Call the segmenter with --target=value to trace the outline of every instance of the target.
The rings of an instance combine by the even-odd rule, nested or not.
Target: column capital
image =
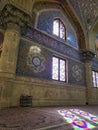
[[[82,51],[83,61],[87,62],[91,61],[94,57],[95,56],[95,52],[91,50],[84,50]]]
[[[5,6],[2,11],[1,14],[1,15],[3,18],[4,24],[7,25],[8,23],[12,23],[16,24],[21,27],[22,27],[27,23],[29,23],[31,18],[30,17],[28,14],[22,11],[16,7],[10,4],[9,4],[5,5]]]

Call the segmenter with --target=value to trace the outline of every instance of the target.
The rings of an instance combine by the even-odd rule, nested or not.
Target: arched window
[[[66,29],[62,21],[58,18],[59,19],[54,19],[53,24],[53,34],[63,39],[66,39]]]

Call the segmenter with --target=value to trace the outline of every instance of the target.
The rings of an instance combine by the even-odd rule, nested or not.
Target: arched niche
[[[67,15],[68,19],[70,22],[73,27],[74,25],[75,30],[78,40],[78,42],[79,50],[83,50],[87,49],[85,37],[82,27],[76,16],[71,8],[70,9],[69,3],[66,2],[68,1],[65,1],[61,0],[63,1],[54,0],[50,1],[52,0],[49,1],[45,0],[36,0],[38,1],[33,0],[32,17],[33,15],[32,23],[35,24],[36,20],[37,13],[38,14],[41,10],[41,9],[45,10],[46,9],[52,9],[50,8],[55,9],[55,8],[57,9],[61,9],[63,13],[65,13]],[[51,4],[52,6],[49,5]]]

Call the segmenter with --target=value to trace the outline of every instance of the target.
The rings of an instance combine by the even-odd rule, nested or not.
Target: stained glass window
[[[61,59],[57,57],[53,57],[52,60],[52,79],[61,81],[65,81],[66,80],[65,77],[66,77],[65,73],[66,69],[65,71],[66,64],[65,60]]]
[[[92,71],[92,75],[93,83],[93,87],[98,87],[98,72],[94,71]]]
[[[65,61],[60,59],[60,81],[65,81]]]
[[[53,56],[52,63],[52,79],[58,80],[58,58],[54,57]]]
[[[65,27],[63,23],[60,19],[55,19],[53,22],[53,34],[56,34],[54,35],[61,37],[59,38],[65,39],[66,37],[65,38],[66,34],[66,30]]]

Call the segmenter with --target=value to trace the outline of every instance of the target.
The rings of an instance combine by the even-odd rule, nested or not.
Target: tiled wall
[[[52,33],[53,29],[53,21],[55,18],[59,18],[64,22],[66,29],[66,36],[67,34],[66,38],[66,42],[70,45],[72,45],[72,46],[77,48],[78,46],[78,44],[74,29],[72,27],[70,24],[70,23],[66,17],[59,11],[47,11],[40,13],[37,22],[38,20],[37,24],[37,28],[50,34],[53,35],[53,31]]]
[[[18,57],[17,68],[16,72],[18,75],[25,76],[36,77],[38,78],[51,79],[51,53],[47,50],[41,47],[37,44],[35,43],[31,43],[23,41],[20,42]],[[30,53],[30,48],[32,48],[33,47],[37,47],[42,51],[39,53],[35,53],[31,51]]]
[[[52,80],[52,56],[56,54],[59,58],[60,57],[58,53],[56,51],[55,54],[52,50],[48,50],[48,48],[44,48],[37,43],[32,42],[28,42],[21,40],[19,48],[18,59],[17,65],[17,69],[16,71],[17,75],[25,76],[29,77],[27,76],[34,78],[40,78],[45,79]],[[67,57],[67,55],[63,57],[65,58],[67,62],[67,66],[66,70],[68,81],[69,84],[73,84],[83,86],[85,85],[85,81],[84,64],[82,62],[78,61],[75,61],[77,60],[70,58],[72,57]],[[40,54],[36,54],[33,52],[30,53],[30,48],[35,47],[33,46],[40,48],[41,51]],[[36,58],[39,60],[37,60],[37,64],[33,62],[35,57]]]

